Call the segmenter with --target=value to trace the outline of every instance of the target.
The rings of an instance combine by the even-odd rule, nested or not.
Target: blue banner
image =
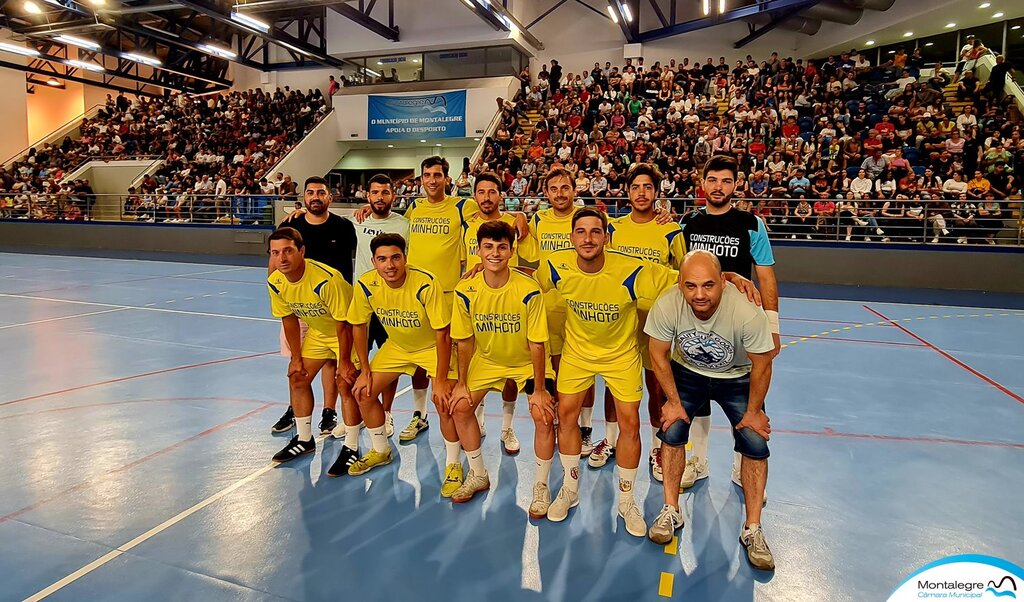
[[[368,96],[368,138],[378,140],[395,139],[449,138],[466,136],[466,90],[438,94],[407,96],[394,96],[372,95]]]

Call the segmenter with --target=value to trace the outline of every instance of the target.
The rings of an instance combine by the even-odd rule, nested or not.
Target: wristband
[[[780,323],[779,312],[774,310],[764,310],[767,315],[770,326],[771,332],[773,334],[780,334]]]

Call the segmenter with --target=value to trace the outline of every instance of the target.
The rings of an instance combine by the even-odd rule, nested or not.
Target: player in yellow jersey
[[[655,220],[654,204],[660,187],[662,175],[655,165],[637,162],[626,174],[626,184],[631,213],[609,221],[609,248],[642,260],[678,269],[686,252],[682,228],[676,223],[658,224]],[[641,312],[638,337],[648,395],[648,406],[652,430],[652,446],[649,461],[654,479],[662,482],[663,474],[660,452],[661,439],[655,436],[660,427],[660,412],[663,401],[663,394],[652,367],[648,346],[649,337],[642,331],[646,320],[646,312]],[[615,452],[608,448],[615,443],[606,438],[597,444],[589,460],[589,464],[594,467],[602,467]],[[610,391],[605,389],[605,411],[606,421],[615,422],[615,408]]]
[[[421,369],[433,380],[433,400],[438,407],[449,398],[452,382],[452,344],[449,334],[450,316],[442,298],[441,287],[434,275],[406,262],[406,242],[399,234],[379,234],[369,243],[376,271],[365,273],[357,279],[348,318],[353,327],[354,347],[362,365],[366,366],[357,379],[353,390],[373,445],[372,451],[349,467],[349,475],[363,474],[376,466],[390,463],[392,459],[391,449],[385,435],[385,413],[379,398],[381,392],[403,374],[412,375]],[[441,425],[449,456],[448,464],[458,463],[460,450],[457,433],[450,415],[441,414]],[[374,313],[388,333],[388,339],[378,350],[370,362],[368,358],[368,323]],[[415,417],[423,419],[418,409]],[[461,485],[461,480],[450,491]]]
[[[273,315],[281,319],[291,356],[288,370],[290,401],[294,410],[297,433],[285,448],[273,457],[274,463],[281,463],[316,451],[311,429],[311,416],[314,402],[311,382],[328,361],[337,361],[338,386],[343,402],[343,419],[345,423],[345,445],[329,471],[330,476],[342,474],[357,454],[360,416],[351,388],[356,376],[356,367],[351,360],[352,352],[351,328],[347,322],[347,312],[352,299],[352,287],[337,270],[313,260],[305,259],[303,238],[297,230],[284,226],[269,236],[269,252],[277,268],[268,278],[268,290]],[[303,341],[300,331],[300,319],[310,328]]]
[[[474,197],[479,207],[479,211],[467,219],[464,228],[464,245],[467,251],[465,268],[468,273],[476,273],[475,267],[482,263],[478,251],[477,233],[480,226],[490,221],[499,221],[513,226],[520,214],[501,211],[502,188],[502,180],[494,172],[484,172],[477,175],[474,184]],[[501,442],[506,453],[514,455],[520,452],[520,444],[515,434],[512,424],[518,391],[515,383],[510,379],[502,391],[503,408],[502,416]],[[514,267],[522,264],[521,250],[525,244],[530,255],[529,247],[532,243],[532,237],[528,237],[517,244],[513,238],[513,257],[511,262]],[[484,404],[480,402],[477,406],[477,416],[482,436],[487,436],[484,418]]]
[[[544,391],[544,384],[553,382],[545,346],[548,337],[544,303],[537,282],[525,274],[508,267],[514,252],[515,232],[510,224],[495,220],[483,223],[477,230],[479,256],[484,267],[483,271],[457,284],[451,334],[457,342],[459,378],[446,409],[454,416],[460,442],[468,458],[470,471],[463,484],[452,496],[452,502],[459,503],[469,501],[477,493],[490,488],[490,481],[482,457],[480,428],[475,412],[489,390],[503,390],[510,379],[514,384],[516,394],[525,389],[530,397],[531,412],[547,412],[547,435],[536,439],[548,441],[547,449],[538,452],[538,458],[546,455],[549,467],[553,453],[554,433],[551,423],[554,417],[554,403],[549,391]]]

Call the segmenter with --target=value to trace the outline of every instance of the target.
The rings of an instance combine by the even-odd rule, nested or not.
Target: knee
[[[625,412],[619,411],[617,414],[620,432],[627,434],[636,433],[638,437],[640,424],[639,413],[636,411],[629,411]]]
[[[471,419],[476,420],[475,409],[469,401],[465,399],[460,399],[452,410],[453,417],[457,420],[462,421]]]
[[[661,433],[661,438],[664,444],[673,447],[680,447],[684,446],[688,443],[689,435],[689,424],[682,420],[676,420],[667,429],[663,429]]]
[[[735,451],[746,457],[757,460],[766,459],[770,456],[767,440],[751,428],[744,428],[739,430],[735,431]]]
[[[292,390],[301,390],[310,387],[313,379],[308,374],[304,376],[300,374],[294,374],[289,377],[289,385]]]

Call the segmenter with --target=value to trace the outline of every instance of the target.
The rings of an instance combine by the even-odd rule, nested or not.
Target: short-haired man
[[[476,493],[488,489],[490,484],[480,448],[481,432],[475,413],[488,391],[505,389],[507,381],[513,381],[516,395],[525,389],[530,396],[531,413],[545,411],[553,419],[554,403],[544,386],[545,380],[553,378],[546,352],[547,324],[543,301],[537,281],[509,267],[515,241],[515,231],[510,224],[494,220],[478,226],[476,249],[483,266],[481,273],[457,283],[451,337],[458,342],[458,380],[446,409],[454,416],[459,440],[469,460],[470,470],[461,487],[452,494],[452,502],[459,503],[469,501]],[[551,430],[549,444],[548,456],[553,452],[554,434]]]
[[[268,279],[268,291],[273,315],[281,319],[291,356],[288,369],[290,404],[294,410],[297,435],[272,459],[276,463],[282,463],[315,451],[315,442],[311,430],[311,415],[314,403],[311,382],[328,361],[336,362],[343,401],[343,417],[345,421],[345,443],[337,460],[327,473],[331,476],[343,474],[357,454],[360,417],[350,388],[356,377],[356,367],[352,361],[351,329],[346,316],[352,297],[352,287],[338,271],[325,264],[306,258],[303,238],[296,229],[286,227],[276,230],[269,238],[269,252],[277,267]],[[300,320],[308,325],[308,332],[303,340],[299,326]]]
[[[690,418],[700,408],[714,400],[721,406],[732,425],[736,451],[742,455],[741,478],[743,486],[746,517],[740,537],[750,563],[758,569],[773,570],[775,565],[760,524],[769,453],[767,442],[771,431],[764,404],[771,377],[774,342],[766,313],[725,280],[719,260],[708,250],[696,250],[688,253],[681,268],[678,287],[665,292],[655,303],[649,314],[645,329],[650,338],[650,350],[656,373],[667,398],[661,414],[662,427],[658,435],[663,441],[664,489],[665,504],[650,529],[649,538],[659,544],[668,543],[683,522],[678,503],[679,491],[677,485],[685,466],[685,446],[689,438]]]

